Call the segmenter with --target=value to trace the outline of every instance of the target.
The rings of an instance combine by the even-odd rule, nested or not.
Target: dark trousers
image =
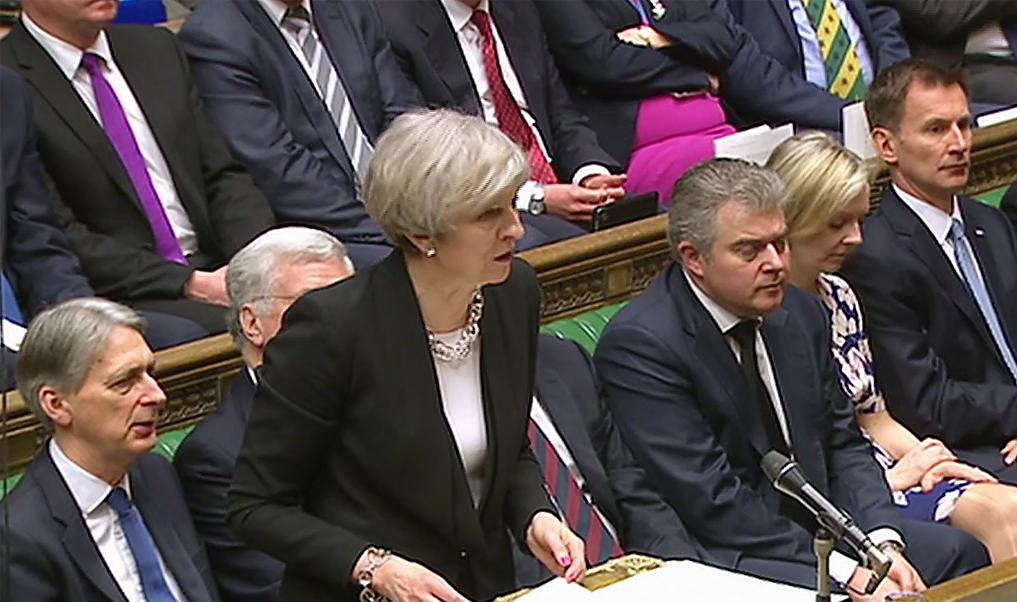
[[[146,337],[154,348],[163,348],[207,336],[224,332],[226,328],[226,311],[224,307],[207,304],[183,298],[177,299],[145,299],[133,301],[129,304],[148,320],[148,329]]]
[[[545,214],[541,215],[533,215],[527,212],[521,212],[521,220],[525,228],[525,234],[517,243],[516,247],[517,251],[524,251],[586,234],[586,230],[575,224],[559,217]]]
[[[1003,445],[966,449],[953,449],[954,453],[963,461],[976,466],[994,475],[1002,482],[1013,485],[1017,485],[1017,465],[1004,465],[1000,450]]]

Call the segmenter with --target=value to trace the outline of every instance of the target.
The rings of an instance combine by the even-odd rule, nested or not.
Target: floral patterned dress
[[[832,329],[832,350],[838,369],[842,387],[847,395],[854,403],[857,414],[870,414],[886,411],[886,403],[875,382],[872,356],[864,327],[860,305],[854,292],[845,280],[832,274],[821,274],[819,278],[819,296],[830,314]],[[930,492],[923,492],[919,486],[903,491],[892,491],[894,502],[901,507],[904,515],[912,519],[946,523],[962,493],[972,484],[967,481],[956,479],[940,481]],[[897,461],[863,430],[863,434],[869,439],[876,459],[885,470],[892,468]]]

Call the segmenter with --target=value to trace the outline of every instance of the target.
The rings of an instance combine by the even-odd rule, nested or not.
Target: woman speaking
[[[481,120],[444,110],[400,115],[378,141],[364,185],[364,203],[397,248],[386,260],[346,281],[306,295],[287,312],[282,331],[270,345],[229,498],[230,523],[243,540],[287,563],[281,597],[293,601],[342,600],[441,601],[485,600],[512,589],[513,574],[509,532],[555,573],[574,581],[585,573],[583,544],[555,515],[525,434],[533,384],[540,296],[532,268],[513,258],[513,248],[523,231],[513,204],[516,191],[528,176],[528,160],[508,138]]]

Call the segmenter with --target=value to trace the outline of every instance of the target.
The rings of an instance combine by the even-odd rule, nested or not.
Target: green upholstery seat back
[[[551,334],[578,342],[585,347],[588,352],[592,354],[603,331],[609,321],[626,303],[619,303],[592,310],[576,316],[549,323],[542,328],[543,332]]]
[[[180,445],[193,429],[194,425],[169,431],[159,436],[157,443],[153,451],[162,455],[171,461]],[[21,474],[15,474],[0,482],[0,499],[15,487],[22,476]]]

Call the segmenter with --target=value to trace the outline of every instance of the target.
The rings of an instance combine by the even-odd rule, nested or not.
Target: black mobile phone
[[[653,191],[648,193],[627,195],[612,203],[600,206],[594,210],[592,222],[592,231],[598,231],[658,214],[658,193]]]

